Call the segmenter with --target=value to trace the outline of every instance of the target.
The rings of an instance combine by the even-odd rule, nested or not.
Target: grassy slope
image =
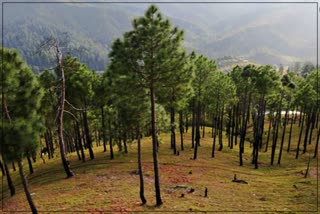
[[[186,136],[185,151],[180,152],[180,156],[173,156],[169,146],[169,135],[161,135],[161,143],[159,151],[161,192],[164,203],[159,209],[154,207],[155,201],[153,179],[153,172],[151,138],[145,138],[143,142],[143,161],[145,185],[145,194],[148,201],[146,206],[141,206],[139,198],[139,176],[131,172],[137,169],[136,142],[130,145],[128,154],[117,153],[115,160],[109,160],[109,153],[103,153],[103,147],[95,147],[96,158],[92,161],[88,160],[85,164],[78,161],[75,153],[68,156],[76,176],[70,179],[66,179],[58,156],[44,164],[39,159],[35,166],[35,173],[28,176],[30,187],[35,203],[40,211],[62,211],[66,212],[83,211],[91,213],[123,211],[145,211],[149,212],[158,211],[167,212],[182,211],[219,211],[223,213],[227,211],[243,211],[270,212],[281,211],[290,212],[305,211],[309,212],[317,210],[317,184],[316,173],[317,159],[312,159],[310,176],[305,179],[300,171],[305,170],[309,158],[308,154],[301,155],[298,161],[294,158],[295,152],[288,153],[284,151],[281,165],[270,166],[270,150],[266,153],[261,152],[259,158],[260,166],[259,170],[254,170],[251,164],[251,150],[247,142],[244,157],[244,166],[238,166],[238,146],[231,150],[225,146],[222,152],[217,151],[214,159],[210,158],[212,140],[209,136],[209,128],[206,138],[202,139],[199,151],[198,160],[190,160],[194,151],[190,147],[190,130]],[[3,185],[3,211],[29,211],[28,205],[17,172],[11,172],[16,186],[17,194],[10,198],[6,182],[6,178],[2,177]],[[186,185],[195,189],[193,193],[186,193],[186,189],[173,189],[177,185]],[[231,182],[235,172],[238,178],[248,181],[248,185]],[[208,190],[208,198],[203,197],[206,186]],[[312,153],[315,142],[308,149]],[[25,170],[29,169],[25,161]],[[294,141],[292,149],[296,148]],[[184,198],[179,197],[184,192]],[[295,135],[299,134],[296,129]]]

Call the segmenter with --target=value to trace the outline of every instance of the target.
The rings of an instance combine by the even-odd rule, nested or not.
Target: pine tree
[[[145,16],[133,20],[133,30],[125,33],[123,39],[116,39],[112,46],[112,50],[110,54],[111,62],[110,69],[114,72],[118,72],[124,75],[130,76],[138,81],[139,88],[148,90],[151,107],[151,124],[153,151],[154,173],[155,182],[156,202],[157,206],[161,206],[162,202],[160,190],[160,185],[158,163],[158,149],[157,140],[156,113],[155,105],[157,97],[162,90],[170,80],[173,70],[178,66],[176,60],[172,60],[179,58],[183,54],[181,51],[181,42],[183,38],[183,32],[178,29],[172,27],[169,20],[163,18],[157,7],[152,5],[145,11]]]
[[[38,112],[43,94],[43,92],[35,76],[28,66],[24,63],[17,52],[13,50],[2,49],[3,59],[3,65],[2,76],[4,77],[2,87],[2,105],[5,118],[3,124],[1,124],[1,133],[3,133],[1,145],[1,151],[5,156],[6,159],[18,162],[20,176],[27,199],[30,207],[33,213],[37,213],[37,210],[31,196],[28,186],[27,180],[24,173],[23,166],[23,159],[29,152],[31,153],[36,151],[39,140],[39,136],[43,129],[42,119]]]

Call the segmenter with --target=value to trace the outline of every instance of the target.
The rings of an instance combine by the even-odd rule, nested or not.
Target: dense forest
[[[151,5],[141,17],[132,20],[132,29],[113,41],[108,57],[110,63],[102,74],[89,69],[87,65],[70,53],[64,55],[60,48],[64,43],[58,33],[51,37],[46,37],[41,46],[43,52],[55,60],[55,66],[36,75],[22,59],[19,51],[3,47],[1,53],[2,64],[1,99],[1,159],[0,166],[11,196],[15,196],[17,186],[11,176],[14,172],[16,163],[23,188],[32,213],[39,213],[32,195],[25,171],[23,161],[27,161],[30,175],[36,170],[33,166],[39,157],[48,165],[52,159],[61,158],[60,168],[68,179],[79,176],[74,172],[73,163],[68,160],[68,155],[75,154],[77,161],[83,164],[92,161],[100,155],[95,148],[101,148],[110,161],[119,157],[118,153],[129,154],[133,145],[137,145],[137,171],[140,187],[130,187],[139,189],[139,196],[142,204],[146,204],[151,196],[144,189],[146,179],[143,156],[142,142],[150,137],[152,169],[155,203],[157,207],[165,203],[161,186],[161,169],[159,161],[159,148],[171,151],[166,155],[178,158],[191,150],[192,156],[189,161],[195,162],[206,156],[214,160],[224,151],[238,151],[232,156],[238,161],[230,163],[235,167],[248,167],[252,170],[260,170],[267,166],[279,166],[273,170],[284,170],[285,153],[291,153],[297,161],[309,154],[309,164],[304,176],[307,177],[311,159],[317,159],[320,132],[319,119],[319,97],[318,72],[312,63],[306,63],[293,71],[282,66],[278,69],[271,65],[244,64],[235,66],[228,72],[222,72],[214,59],[195,52],[188,52],[182,45],[184,38],[184,31],[172,25],[170,21],[164,17],[156,6]],[[232,181],[238,183],[248,183],[235,176]],[[209,152],[205,153],[200,148],[206,145]],[[263,154],[263,164],[259,160]],[[209,194],[206,187],[205,198]]]

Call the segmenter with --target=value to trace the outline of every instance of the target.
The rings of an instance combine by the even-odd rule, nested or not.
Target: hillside
[[[316,50],[315,46],[316,38],[316,18],[312,4],[302,4],[298,5],[292,4],[211,4],[207,3],[191,4],[165,4],[157,3],[162,13],[170,19],[174,25],[184,29],[185,35],[184,45],[188,51],[194,50],[213,58],[220,58],[224,56],[241,56],[251,61],[261,64],[288,64],[294,61],[314,61]],[[91,69],[104,70],[108,62],[107,55],[113,40],[131,28],[131,20],[135,17],[143,15],[145,9],[150,4],[118,4],[114,3],[102,4],[78,4],[74,3],[62,4],[5,4],[3,25],[4,35],[4,46],[19,49],[28,63],[38,70],[50,66],[49,55],[42,56],[38,54],[38,46],[45,38],[51,35],[59,37],[66,31],[70,38],[69,46],[63,51],[70,52],[88,65]]]
[[[78,162],[76,152],[68,155],[73,170],[76,174],[74,178],[66,179],[58,156],[50,160],[46,160],[46,165],[39,160],[35,165],[35,173],[28,176],[31,191],[36,204],[41,212],[84,212],[88,213],[143,212],[151,213],[160,212],[168,213],[181,212],[198,212],[213,211],[218,213],[233,212],[272,213],[276,212],[293,213],[299,211],[312,213],[317,209],[316,205],[317,201],[316,159],[312,159],[310,167],[310,175],[306,179],[301,172],[307,168],[308,154],[303,155],[298,161],[294,157],[294,151],[289,153],[285,152],[282,164],[270,166],[269,162],[271,146],[269,152],[261,152],[259,160],[261,167],[257,170],[253,170],[251,163],[251,150],[247,142],[244,155],[245,163],[243,167],[238,166],[238,145],[232,149],[226,148],[216,154],[215,158],[210,158],[212,139],[208,131],[199,148],[199,160],[189,160],[193,153],[191,146],[191,131],[185,135],[186,139],[185,151],[181,151],[180,156],[174,156],[169,148],[170,135],[166,134],[161,135],[161,144],[159,148],[159,161],[161,186],[164,203],[159,209],[153,206],[155,202],[154,197],[153,168],[151,150],[151,138],[144,138],[142,143],[145,192],[148,201],[146,205],[142,206],[139,199],[139,178],[137,174],[137,146],[135,142],[129,145],[129,153],[117,152],[114,160],[110,160],[109,152],[103,153],[103,147],[94,147],[96,158],[85,163]],[[22,187],[18,189],[17,195],[10,198],[6,184],[3,189],[4,193],[3,212],[25,211],[29,210]],[[235,173],[239,179],[244,179],[249,184],[242,184],[231,182]],[[14,182],[18,187],[19,182],[18,172],[12,172]],[[203,197],[206,186],[208,190],[208,197]],[[187,193],[192,187],[195,192]],[[294,132],[296,138],[298,132]]]

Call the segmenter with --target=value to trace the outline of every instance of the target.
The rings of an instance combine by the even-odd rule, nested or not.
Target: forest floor
[[[67,180],[58,154],[51,160],[46,159],[45,165],[40,158],[34,165],[35,172],[30,175],[28,169],[27,160],[24,164],[34,202],[41,213],[72,213],[76,212],[91,213],[142,212],[149,213],[175,213],[211,211],[219,213],[247,212],[262,213],[273,213],[277,212],[292,213],[304,212],[308,213],[317,212],[318,185],[317,178],[317,159],[311,159],[309,174],[305,179],[303,173],[306,169],[309,158],[309,151],[313,156],[314,142],[308,148],[308,153],[300,154],[299,159],[295,159],[295,144],[293,143],[291,152],[286,152],[287,144],[284,148],[281,165],[277,164],[279,144],[278,144],[274,165],[270,166],[270,150],[259,153],[259,169],[254,169],[251,160],[252,149],[247,141],[243,157],[244,165],[239,167],[238,145],[232,149],[228,148],[224,138],[224,150],[215,152],[215,158],[211,158],[212,139],[208,128],[206,137],[201,139],[201,145],[198,150],[198,160],[192,160],[193,155],[190,133],[185,134],[185,150],[180,152],[180,156],[174,156],[169,144],[170,136],[166,134],[160,136],[159,161],[161,194],[163,202],[162,207],[155,207],[155,200],[151,138],[147,137],[142,140],[142,157],[144,173],[145,195],[148,203],[142,207],[139,196],[139,177],[137,173],[137,145],[134,141],[128,146],[129,153],[116,152],[114,160],[110,160],[109,151],[105,153],[102,146],[98,147],[94,146],[95,160],[89,160],[88,150],[86,153],[87,162],[83,163],[78,160],[76,153],[67,154],[75,176]],[[11,172],[16,190],[16,196],[10,197],[7,185],[6,178],[2,176],[2,193],[1,210],[8,213],[21,212],[30,212],[17,171]],[[244,184],[232,182],[235,173],[238,179],[244,179],[249,184]],[[204,197],[205,188],[208,188],[208,197]],[[179,136],[177,134],[178,148],[180,148]],[[188,193],[192,187],[194,192]]]

